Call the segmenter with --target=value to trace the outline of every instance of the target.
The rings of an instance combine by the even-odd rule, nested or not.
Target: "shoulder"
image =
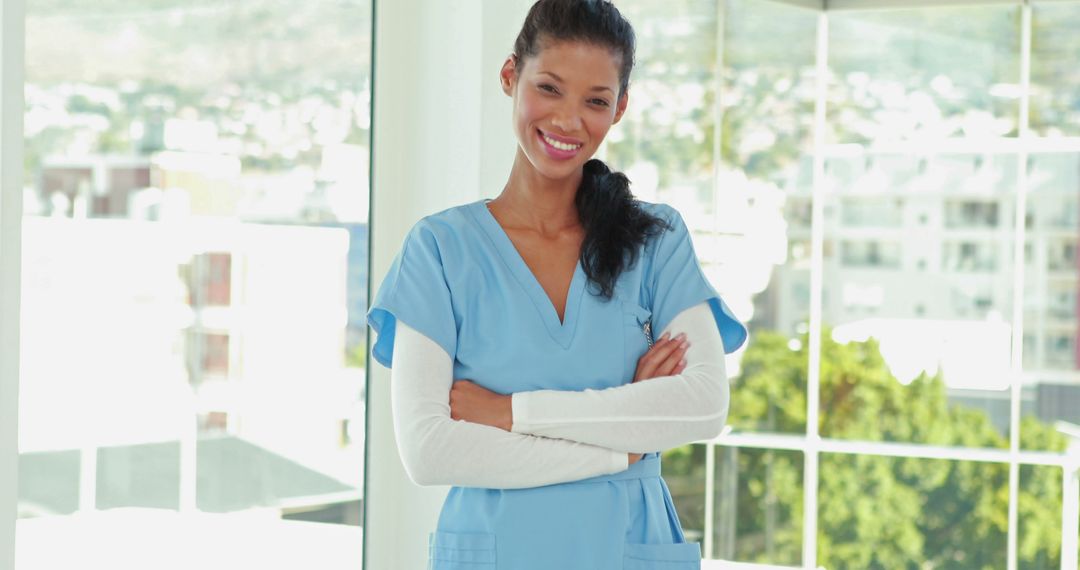
[[[445,267],[456,267],[475,249],[478,236],[478,228],[472,210],[477,202],[447,208],[420,218],[409,230],[402,245],[402,256],[416,260],[425,259]]]
[[[451,207],[425,216],[415,223],[409,233],[425,233],[439,237],[461,231],[466,224],[471,223],[472,214],[468,211],[476,206],[475,202]]]
[[[650,236],[643,247],[648,251],[654,251],[665,243],[678,242],[684,234],[688,233],[684,220],[680,212],[672,206],[664,203],[635,200],[640,208],[645,212],[661,220],[666,226],[654,235]]]
[[[635,199],[635,201],[642,210],[667,222],[671,223],[677,218],[681,219],[679,212],[673,207],[665,203],[653,202],[649,202]]]
[[[645,279],[651,282],[660,273],[682,265],[692,259],[696,259],[691,233],[680,211],[669,204],[638,201],[643,210],[661,220],[665,226],[654,234],[649,236],[642,247],[643,273]]]
[[[475,226],[474,215],[470,210],[476,207],[477,201],[452,207],[424,216],[414,224],[407,234],[405,242],[406,247],[412,246],[441,251],[450,248],[454,248],[463,245],[463,240],[469,240],[474,233],[470,230]]]

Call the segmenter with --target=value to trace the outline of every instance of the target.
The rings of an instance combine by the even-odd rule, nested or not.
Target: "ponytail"
[[[584,271],[589,281],[599,288],[599,294],[609,300],[614,294],[615,282],[624,269],[631,267],[636,261],[639,249],[650,237],[668,228],[666,222],[644,211],[636,201],[629,188],[629,180],[622,172],[612,172],[603,161],[593,158],[584,163],[582,180],[575,197],[575,201],[580,221],[585,231],[580,260]]]

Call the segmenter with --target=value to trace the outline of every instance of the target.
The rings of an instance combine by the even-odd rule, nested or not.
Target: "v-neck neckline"
[[[564,306],[563,318],[561,322],[553,302],[508,235],[488,208],[487,203],[488,199],[482,199],[473,203],[471,208],[474,218],[491,240],[497,252],[533,303],[540,314],[551,337],[563,347],[568,348],[575,332],[582,295],[585,288],[585,276],[579,258],[576,262]]]

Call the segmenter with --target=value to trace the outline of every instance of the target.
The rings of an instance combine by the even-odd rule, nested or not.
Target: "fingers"
[[[685,367],[686,362],[685,355],[690,345],[684,333],[673,338],[669,344],[675,345],[657,367],[656,376],[666,376],[674,374],[681,367]]]
[[[672,350],[676,349],[678,345],[670,337],[669,333],[664,333],[643,356],[639,358],[635,380],[642,380],[656,377],[660,365]]]
[[[683,332],[671,339],[669,333],[665,333],[638,361],[638,368],[634,381],[676,374],[685,369],[685,354],[690,345]]]

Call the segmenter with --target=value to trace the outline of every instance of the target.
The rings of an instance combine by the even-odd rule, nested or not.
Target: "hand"
[[[450,393],[450,410],[452,419],[492,426],[510,432],[512,425],[512,414],[511,395],[502,395],[482,387],[469,380],[463,379],[454,381]]]
[[[632,465],[642,459],[644,454],[638,453],[628,453],[629,459],[629,465]]]
[[[638,381],[677,374],[684,370],[686,365],[685,354],[690,345],[689,341],[685,338],[685,333],[681,333],[674,338],[670,338],[670,333],[665,333],[638,361],[633,383]]]

